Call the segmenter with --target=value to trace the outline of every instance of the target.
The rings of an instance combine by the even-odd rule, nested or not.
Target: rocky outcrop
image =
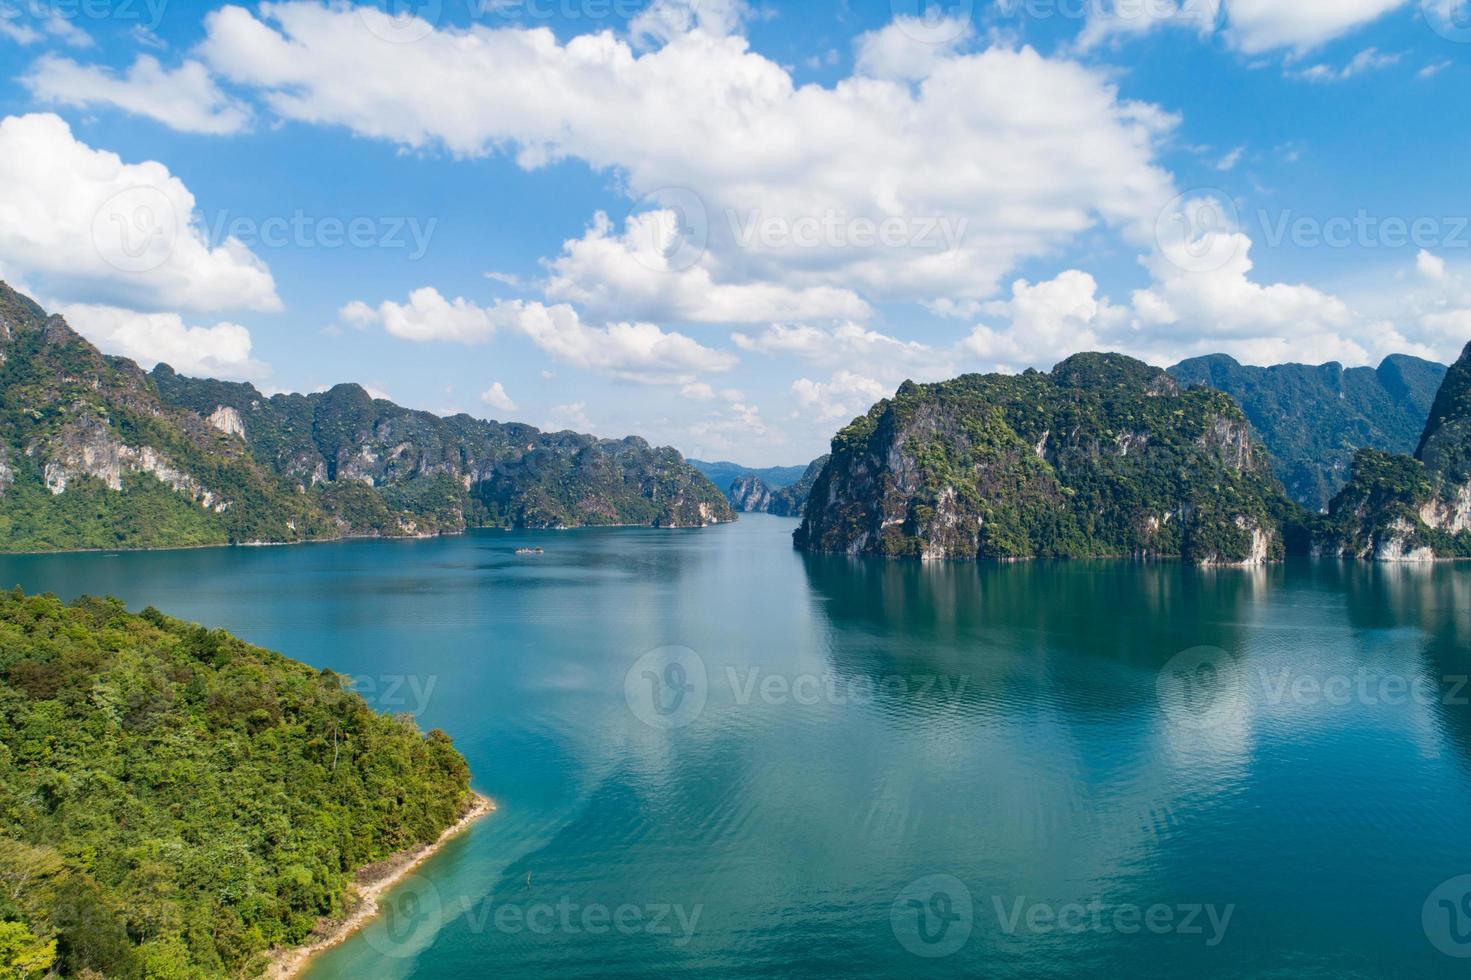
[[[927,559],[1102,556],[1179,557],[1205,564],[1259,563],[1281,556],[1285,545],[1279,517],[1291,508],[1244,416],[1228,396],[1202,387],[1183,391],[1162,371],[1121,355],[1087,354],[1069,358],[1049,374],[1033,371],[1017,376],[973,375],[934,385],[907,384],[835,436],[831,458],[816,477],[795,542],[805,550]]]
[[[739,513],[765,513],[770,511],[772,500],[772,491],[760,478],[754,475],[739,476],[731,485],[727,494],[732,507]]]
[[[209,416],[207,420],[212,427],[223,434],[245,438],[245,429],[239,413],[235,408],[227,406],[219,406]]]
[[[87,477],[100,481],[108,490],[123,492],[125,474],[145,474],[156,479],[175,492],[188,496],[201,506],[216,513],[222,513],[229,509],[229,503],[171,462],[163,453],[151,446],[129,447],[115,436],[104,420],[89,415],[69,424],[44,444],[29,447],[26,454],[41,457],[43,481],[51,495],[63,494],[74,480]]]

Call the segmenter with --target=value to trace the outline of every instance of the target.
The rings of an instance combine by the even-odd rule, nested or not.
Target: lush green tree
[[[131,615],[116,601],[87,599],[74,604],[17,593],[0,594],[0,920],[24,923],[34,943],[13,928],[9,932],[29,963],[51,943],[59,973],[73,977],[92,971],[108,978],[236,976],[248,970],[266,948],[301,944],[321,917],[340,913],[355,870],[435,838],[459,816],[468,799],[468,766],[443,732],[419,733],[410,718],[378,715],[334,673],[315,670],[215,631],[175,621],[153,610]]]

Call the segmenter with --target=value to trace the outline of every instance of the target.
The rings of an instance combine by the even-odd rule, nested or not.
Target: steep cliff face
[[[736,478],[731,484],[727,494],[733,508],[739,513],[765,513],[770,511],[773,495],[771,489],[757,476],[749,474]]]
[[[1353,478],[1332,504],[1329,517],[1318,524],[1313,548],[1322,554],[1393,561],[1426,561],[1438,558],[1471,557],[1471,348],[1470,344],[1448,372],[1433,405],[1415,458],[1362,450],[1355,458]]]
[[[1447,372],[1444,365],[1403,355],[1388,356],[1377,368],[1362,367],[1346,369],[1336,362],[1320,365],[1288,364],[1265,367],[1242,365],[1227,355],[1211,355],[1181,362],[1167,371],[1184,386],[1210,386],[1231,395],[1241,407],[1270,456],[1273,467],[1292,498],[1312,511],[1323,511],[1349,478],[1354,453],[1361,447],[1406,454],[1414,451],[1437,391]]]
[[[341,385],[323,394],[265,396],[248,384],[182,378],[163,364],[149,375],[130,361],[103,356],[57,317],[49,317],[35,303],[0,284],[0,551],[148,547],[239,542],[283,542],[348,535],[406,536],[458,531],[472,525],[554,527],[610,523],[689,528],[734,519],[720,492],[671,449],[654,449],[641,439],[609,440],[457,416],[446,419],[373,399],[358,385]]]
[[[1279,557],[1284,550],[1280,519],[1291,508],[1239,408],[1221,392],[1203,388],[1183,391],[1166,373],[1122,355],[1086,354],[1067,359],[1050,374],[1033,371],[1018,376],[972,375],[933,385],[908,384],[834,437],[832,457],[815,481],[795,544],[808,550],[930,559],[1060,557],[1122,555],[1180,557],[1203,563],[1252,563]]]

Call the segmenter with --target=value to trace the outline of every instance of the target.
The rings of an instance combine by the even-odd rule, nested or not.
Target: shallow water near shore
[[[369,702],[450,732],[499,810],[448,845],[384,901],[385,915],[311,964],[308,978],[1111,975],[1464,976],[1471,946],[1471,868],[1471,565],[1411,567],[1300,561],[1253,571],[1123,562],[929,565],[800,555],[789,547],[794,521],[752,515],[734,525],[695,531],[479,532],[436,540],[130,554],[0,557],[0,584],[65,595],[114,594],[352,676]]]

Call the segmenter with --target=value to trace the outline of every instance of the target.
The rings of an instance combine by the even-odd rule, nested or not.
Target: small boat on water
[[[516,555],[539,555],[544,554],[544,549],[540,547],[531,548],[520,548],[516,549]]]

